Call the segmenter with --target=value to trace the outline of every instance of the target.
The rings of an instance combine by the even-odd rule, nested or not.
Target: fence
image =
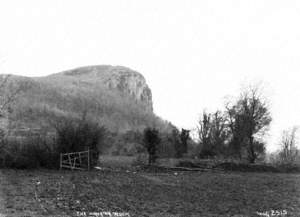
[[[61,153],[60,156],[60,169],[65,168],[73,170],[90,170],[90,150],[86,151],[69,153]]]

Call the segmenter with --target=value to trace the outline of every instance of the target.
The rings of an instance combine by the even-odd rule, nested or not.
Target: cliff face
[[[111,76],[104,83],[108,86],[106,87],[117,89],[120,91],[133,97],[138,101],[142,103],[147,106],[148,109],[152,111],[153,110],[152,103],[152,95],[151,91],[146,82],[145,78],[140,74],[127,68],[121,67],[116,67],[111,69]]]

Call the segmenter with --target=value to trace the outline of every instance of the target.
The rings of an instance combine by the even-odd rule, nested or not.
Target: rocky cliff
[[[151,90],[148,86],[145,79],[142,74],[126,67],[121,66],[99,65],[97,66],[92,66],[82,67],[70,70],[55,74],[49,76],[54,78],[57,77],[71,77],[82,83],[95,83],[101,86],[106,86],[107,88],[117,90],[126,95],[133,97],[136,101],[145,105],[148,110],[153,111],[152,100],[152,95]]]

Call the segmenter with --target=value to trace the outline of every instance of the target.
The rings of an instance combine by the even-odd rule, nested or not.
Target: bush
[[[9,168],[22,169],[29,169],[41,167],[53,169],[59,167],[59,153],[55,150],[53,142],[52,144],[47,143],[46,140],[40,137],[32,137],[19,140],[6,140],[2,145],[2,151],[0,157],[2,161],[1,163],[1,167]]]

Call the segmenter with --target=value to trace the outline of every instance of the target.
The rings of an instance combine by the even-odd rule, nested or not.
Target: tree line
[[[239,159],[240,160],[246,159],[250,163],[254,163],[259,157],[265,153],[265,149],[264,136],[272,120],[268,103],[261,93],[258,87],[251,87],[243,91],[235,101],[226,103],[225,108],[223,112],[219,111],[212,113],[203,112],[202,116],[199,122],[199,138],[202,149],[200,155],[204,157],[209,156],[227,156]]]
[[[272,119],[269,104],[267,99],[263,94],[262,89],[257,85],[244,88],[237,98],[226,102],[223,109],[212,112],[203,111],[198,122],[197,131],[198,136],[197,149],[195,155],[200,158],[213,158],[237,160],[240,162],[254,163],[260,160],[265,162],[266,152],[266,135],[269,129]],[[280,149],[277,153],[272,155],[273,159],[277,163],[281,163],[290,164],[296,161],[299,152],[296,143],[296,133],[297,129],[295,126],[292,130],[283,132],[282,138],[279,143]],[[184,153],[187,153],[187,142],[190,138],[189,131],[184,129],[180,132],[175,128],[172,132],[173,144],[175,151],[175,157],[182,157]],[[158,145],[160,141],[158,138],[152,140],[148,137],[159,137],[158,132],[154,129],[147,128],[144,132],[148,152],[149,156],[155,156],[154,147]],[[149,160],[150,164],[154,160]]]

